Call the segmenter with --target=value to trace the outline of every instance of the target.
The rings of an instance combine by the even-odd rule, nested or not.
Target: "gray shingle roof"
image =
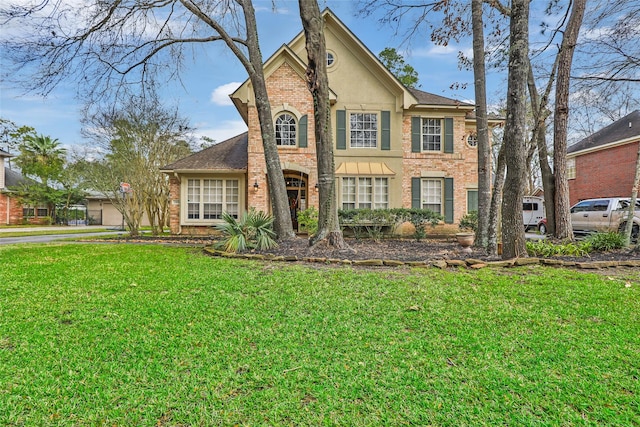
[[[637,136],[640,137],[640,110],[636,110],[608,126],[598,131],[586,138],[567,148],[567,152],[570,153],[586,150]]]
[[[407,88],[416,98],[420,104],[434,105],[455,106],[471,106],[471,104],[448,98],[434,94],[426,92],[413,88]]]
[[[161,169],[166,171],[171,170],[231,170],[246,171],[248,160],[247,146],[248,142],[248,132],[244,133],[219,143],[165,166]]]
[[[19,185],[21,183],[26,183],[29,181],[18,172],[8,168],[5,168],[5,187],[10,187]]]

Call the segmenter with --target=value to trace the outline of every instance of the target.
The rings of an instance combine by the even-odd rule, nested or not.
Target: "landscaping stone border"
[[[640,260],[578,262],[556,259],[532,257],[493,261],[487,261],[473,258],[461,259],[446,259],[431,261],[404,261],[388,259],[373,259],[361,260],[339,259],[316,257],[278,256],[273,255],[232,253],[209,248],[203,248],[206,253],[212,256],[228,258],[262,260],[282,262],[298,262],[375,267],[379,266],[396,267],[400,266],[421,267],[429,267],[443,269],[455,267],[463,267],[473,269],[480,269],[489,267],[498,268],[532,265],[536,264],[559,267],[571,267],[589,270],[623,267],[640,267]]]

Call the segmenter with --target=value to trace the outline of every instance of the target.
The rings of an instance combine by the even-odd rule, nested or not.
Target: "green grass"
[[[126,426],[329,425],[360,426],[433,425],[443,426],[546,425],[636,426],[640,424],[640,274],[630,269],[614,275],[585,274],[571,270],[536,267],[491,271],[387,270],[371,271],[346,268],[314,268],[205,257],[198,250],[147,245],[54,245],[0,246],[0,426]]]

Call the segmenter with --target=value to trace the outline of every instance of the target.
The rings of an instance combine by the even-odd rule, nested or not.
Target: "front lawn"
[[[0,426],[160,426],[295,425],[393,426],[398,425],[595,425],[640,426],[640,275],[634,270],[599,275],[538,266],[500,270],[442,271],[433,269],[361,270],[345,267],[310,267],[213,258],[202,255],[200,250],[148,245],[100,244],[59,244],[0,247]]]

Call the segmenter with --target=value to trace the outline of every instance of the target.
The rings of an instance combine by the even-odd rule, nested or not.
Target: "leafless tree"
[[[554,117],[554,149],[555,195],[554,203],[555,213],[555,237],[561,239],[573,239],[573,232],[571,222],[566,156],[567,150],[567,124],[569,113],[569,100],[570,78],[573,57],[586,5],[586,0],[574,0],[569,19],[558,55],[558,71],[556,81],[555,108]]]
[[[213,42],[224,43],[245,68],[253,86],[263,145],[276,233],[280,239],[294,238],[285,185],[275,139],[275,133],[266,86],[254,7],[251,0],[207,0],[200,2],[189,0],[162,1],[146,0],[118,0],[114,2],[92,1],[79,9],[76,3],[48,0],[38,3],[25,5],[10,3],[0,10],[0,21],[12,37],[3,37],[2,45],[15,66],[4,74],[23,77],[22,82],[30,88],[45,94],[62,82],[77,81],[85,95],[95,100],[118,91],[126,92],[127,87],[140,85],[160,75],[167,78],[179,78],[189,46],[197,56],[199,48]],[[27,27],[31,31],[16,31]]]
[[[640,186],[640,143],[638,146],[638,152],[636,162],[636,167],[629,207],[626,224],[624,229],[624,233],[625,245],[628,246],[630,245],[631,241],[632,230],[634,225],[633,218],[635,211],[638,193],[638,190]],[[640,245],[640,241],[635,243]]]
[[[79,162],[85,167],[80,167],[89,183],[89,187],[106,195],[114,205],[125,217],[128,227],[133,234],[137,233],[143,213],[147,214],[154,235],[162,233],[168,222],[170,196],[167,176],[160,172],[160,168],[190,153],[189,145],[186,140],[190,129],[187,120],[180,115],[177,109],[169,109],[163,106],[153,97],[131,97],[126,103],[95,112],[85,117],[83,134],[105,154],[102,158]],[[120,192],[120,182],[126,182],[129,186],[130,192]]]
[[[476,121],[478,160],[478,226],[476,237],[479,246],[484,247],[489,246],[489,232],[491,193],[491,146],[489,136],[486,88],[485,55],[484,30],[482,0],[472,0],[471,5],[472,11],[473,57],[474,83],[476,111]],[[493,218],[497,221],[497,216]]]
[[[330,104],[329,97],[330,93],[326,68],[326,46],[323,29],[324,25],[318,4],[316,0],[299,0],[299,7],[305,35],[308,60],[306,74],[307,84],[314,101],[314,129],[315,133],[319,194],[319,205],[318,232],[311,238],[310,243],[313,245],[325,240],[331,245],[338,248],[344,248],[345,244],[338,220],[338,211],[335,178],[335,169],[333,149],[333,143],[331,135]]]
[[[510,16],[509,65],[507,95],[507,115],[505,124],[504,139],[506,174],[502,205],[502,226],[503,258],[527,257],[522,212],[522,203],[526,178],[525,155],[525,146],[526,114],[527,104],[526,99],[529,45],[529,0],[512,0],[511,5]]]

